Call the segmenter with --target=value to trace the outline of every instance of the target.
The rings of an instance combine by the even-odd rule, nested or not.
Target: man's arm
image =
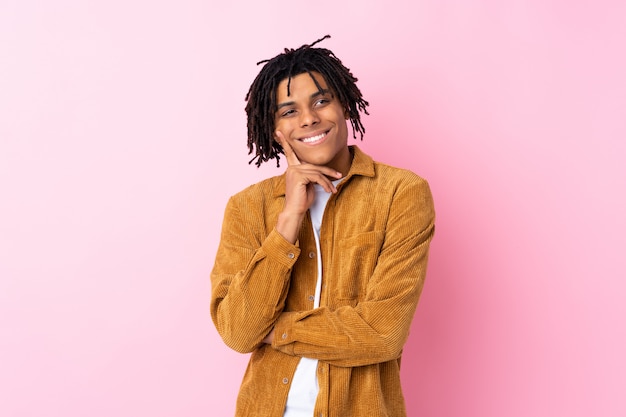
[[[318,359],[337,366],[353,367],[387,361],[399,357],[407,336],[425,278],[429,247],[434,231],[434,211],[431,193],[426,182],[421,180],[401,190],[394,197],[385,234],[385,239],[373,273],[368,282],[365,297],[355,306],[343,306],[333,310],[323,307],[307,311],[282,313],[275,325],[272,346],[287,354]],[[341,262],[359,262],[354,259],[346,259]]]
[[[272,342],[271,328],[284,308],[292,268],[301,252],[295,244],[303,220],[315,196],[313,184],[320,184],[329,192],[337,192],[329,177],[341,177],[341,174],[327,167],[302,164],[279,132],[275,132],[283,145],[289,165],[285,174],[286,189],[284,205],[277,218],[275,227],[266,238],[258,229],[267,219],[259,216],[260,195],[258,204],[246,204],[245,208],[240,206],[236,198],[231,198],[226,209],[221,239],[212,276],[212,290],[211,313],[216,327],[226,344],[235,350],[242,352],[253,351],[261,342]]]
[[[240,352],[250,352],[258,346],[268,334],[283,308],[288,290],[291,270],[300,253],[299,248],[287,241],[274,229],[261,241],[262,233],[253,231],[253,228],[262,228],[262,219],[254,217],[249,209],[250,203],[243,208],[237,198],[233,197],[229,200],[225,213],[220,243],[211,277],[212,284],[211,303],[211,316],[218,331],[226,344],[233,349]]]

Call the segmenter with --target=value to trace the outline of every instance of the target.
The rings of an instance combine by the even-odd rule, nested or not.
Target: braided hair
[[[255,153],[254,157],[249,163],[255,162],[257,168],[263,163],[275,158],[278,168],[280,158],[279,154],[284,153],[281,145],[274,140],[275,114],[277,110],[276,95],[278,85],[283,80],[288,79],[287,88],[287,93],[289,96],[291,78],[302,73],[309,73],[320,91],[323,89],[312,75],[312,71],[320,73],[330,88],[336,95],[341,104],[345,107],[353,129],[353,136],[356,140],[356,132],[359,132],[362,141],[365,130],[360,118],[360,111],[369,114],[367,110],[368,102],[364,100],[362,95],[356,84],[357,79],[352,74],[330,50],[323,48],[313,48],[313,46],[331,36],[327,35],[308,45],[303,45],[296,49],[285,48],[284,52],[271,59],[261,61],[256,64],[265,64],[253,82],[245,98],[247,103],[245,109],[247,114],[248,142],[249,154]]]

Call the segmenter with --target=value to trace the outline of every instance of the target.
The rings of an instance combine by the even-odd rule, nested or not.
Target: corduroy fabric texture
[[[300,357],[319,359],[318,372],[319,391],[314,417],[401,417],[406,415],[399,374],[401,354],[425,279],[429,247],[434,231],[435,212],[428,182],[411,172],[375,162],[356,146],[351,146],[353,161],[349,172],[327,204],[320,233],[323,268],[323,278],[320,307],[313,310],[317,266],[315,241],[309,216],[305,218],[295,245],[290,244],[273,228],[284,205],[285,175],[270,178],[247,188],[230,198],[226,208],[221,238],[212,274],[211,316],[217,329],[226,344],[238,352],[253,352],[238,395],[236,417],[282,417],[292,377]],[[275,331],[274,344],[268,345],[261,342],[273,327]]]

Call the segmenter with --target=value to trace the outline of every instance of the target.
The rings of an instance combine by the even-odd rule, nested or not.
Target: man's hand
[[[285,204],[283,210],[279,215],[276,229],[286,239],[292,243],[296,242],[301,223],[307,211],[313,203],[315,196],[314,184],[320,184],[327,192],[337,193],[336,188],[328,177],[340,179],[342,174],[328,167],[302,163],[280,131],[275,131],[276,138],[283,148],[288,165],[286,172],[286,187]]]
[[[271,345],[273,341],[274,335],[274,328],[272,328],[272,329],[268,335],[263,339],[263,343],[269,344]]]

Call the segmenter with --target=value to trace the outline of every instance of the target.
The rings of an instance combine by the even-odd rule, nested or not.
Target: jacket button
[[[283,333],[281,337],[283,338],[281,339],[286,339],[287,337],[287,333]]]
[[[310,258],[314,258],[315,257],[315,253],[314,252],[310,252],[309,255]]]
[[[288,253],[288,258],[293,259],[295,257],[294,253]]]
[[[282,383],[284,384],[288,384],[289,381],[288,378],[287,379],[286,377],[282,379]]]
[[[309,301],[314,301],[315,297],[313,295],[309,295],[308,297]]]

